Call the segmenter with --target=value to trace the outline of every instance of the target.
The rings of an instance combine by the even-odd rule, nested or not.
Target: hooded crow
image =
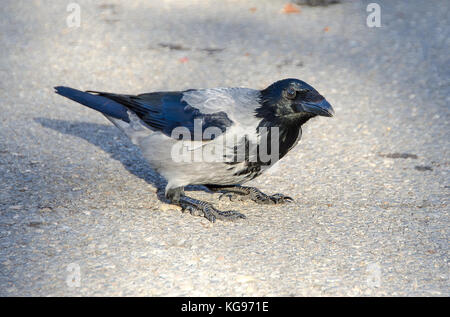
[[[232,220],[246,217],[237,211],[222,211],[215,208],[212,204],[186,196],[183,188],[188,185],[203,185],[213,191],[219,191],[231,199],[249,199],[261,204],[278,204],[293,201],[290,197],[280,194],[268,195],[255,188],[241,185],[260,175],[285,155],[298,143],[302,135],[301,126],[310,119],[317,116],[331,117],[334,113],[332,106],[310,85],[300,80],[290,78],[275,82],[263,90],[244,88],[193,89],[182,91],[154,92],[137,95],[129,95],[92,91],[83,92],[72,88],[59,86],[55,87],[56,93],[100,112],[129,137],[134,144],[138,146],[154,170],[164,177],[168,182],[165,191],[166,198],[172,203],[179,205],[193,214],[202,215],[214,223],[216,219]]]

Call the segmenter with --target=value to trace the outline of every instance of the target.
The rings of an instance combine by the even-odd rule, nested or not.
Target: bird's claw
[[[264,193],[258,189],[253,187],[237,187],[233,188],[225,188],[222,190],[226,191],[219,196],[219,201],[226,197],[232,202],[237,201],[242,201],[250,199],[259,204],[278,204],[289,203],[294,201],[294,199],[290,197],[283,194],[279,193],[272,195],[268,195]]]
[[[238,219],[246,219],[245,215],[233,210],[227,211],[222,211],[217,209],[210,204],[205,202],[201,206],[187,205],[183,206],[182,209],[183,212],[189,211],[191,215],[198,216],[203,216],[208,220],[213,223],[218,219],[225,221],[234,221]]]
[[[283,195],[285,194],[278,193],[271,196],[269,196],[272,201],[274,201],[275,204],[288,203],[294,202],[294,199],[289,196]]]
[[[272,195],[267,195],[263,193],[258,190],[251,193],[251,199],[257,203],[262,204],[278,204],[289,203],[295,201],[290,197],[279,193]]]

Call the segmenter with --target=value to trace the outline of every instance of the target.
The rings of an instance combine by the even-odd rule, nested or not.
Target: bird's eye
[[[288,88],[286,92],[286,97],[289,99],[295,99],[297,93],[295,89],[291,88]]]

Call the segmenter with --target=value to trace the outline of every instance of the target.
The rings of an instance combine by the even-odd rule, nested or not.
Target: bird
[[[221,193],[219,198],[227,197],[232,201],[251,200],[259,204],[272,205],[293,202],[292,198],[281,193],[269,195],[254,187],[242,186],[247,182],[261,175],[282,158],[300,141],[302,134],[302,125],[316,116],[330,117],[334,115],[333,107],[318,91],[304,81],[292,77],[274,82],[262,90],[239,87],[192,89],[180,91],[161,91],[133,95],[91,91],[83,91],[63,86],[54,87],[56,93],[100,112],[126,135],[140,150],[153,169],[166,179],[165,198],[171,203],[179,206],[193,215],[202,216],[212,222],[218,219],[224,221],[233,221],[247,217],[236,210],[223,211],[216,208],[211,203],[190,197],[185,194],[184,187],[190,185],[203,185],[211,191]]]

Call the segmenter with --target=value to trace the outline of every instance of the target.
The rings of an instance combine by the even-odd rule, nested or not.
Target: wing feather
[[[189,90],[181,92],[158,92],[135,95],[127,95],[92,91],[88,91],[110,99],[123,105],[133,112],[151,129],[160,131],[169,136],[173,137],[175,129],[179,127],[186,128],[189,132],[192,140],[194,140],[196,124],[201,128],[202,140],[212,140],[227,131],[237,135],[244,135],[256,129],[258,119],[254,116],[256,108],[260,106],[259,101],[259,91],[245,88],[218,88],[214,89]],[[204,133],[209,128],[216,128],[214,133]]]

